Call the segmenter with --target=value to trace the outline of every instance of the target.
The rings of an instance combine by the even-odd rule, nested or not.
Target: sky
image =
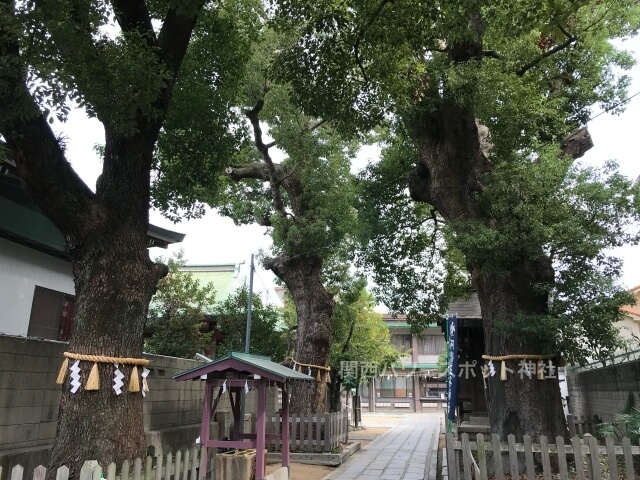
[[[220,216],[209,209],[203,219],[187,220],[174,224],[156,211],[150,212],[150,221],[155,225],[186,234],[185,241],[170,247],[167,251],[155,248],[151,252],[152,258],[161,255],[166,256],[179,249],[183,249],[188,265],[245,262],[245,268],[249,264],[251,253],[257,254],[261,249],[268,250],[271,241],[263,226],[235,226],[232,220]],[[640,94],[628,103],[626,111],[618,117],[605,112],[587,124],[595,146],[580,161],[599,167],[609,159],[616,159],[620,166],[620,172],[634,179],[640,177],[639,147],[640,135]],[[67,156],[74,168],[90,188],[94,189],[96,180],[101,170],[101,162],[94,150],[95,145],[104,143],[103,127],[97,119],[88,119],[83,110],[73,110],[65,124],[57,124],[55,128],[67,137]],[[622,279],[623,284],[630,288],[640,284],[640,246],[625,246],[613,252],[625,261],[624,272]],[[273,275],[264,269],[256,262],[256,278],[254,282],[255,291],[262,295],[263,299],[278,304],[277,296],[273,292]],[[628,74],[634,79],[628,91],[630,96],[640,92],[640,65],[636,65]],[[624,48],[634,52],[634,56],[640,61],[640,37],[621,44]],[[376,149],[368,149],[355,161],[363,167],[369,158],[375,161]],[[595,107],[591,117],[601,112]]]

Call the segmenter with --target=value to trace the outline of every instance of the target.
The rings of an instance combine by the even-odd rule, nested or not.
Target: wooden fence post
[[[23,475],[24,471],[23,467],[19,465],[17,465],[12,468],[11,472],[11,476],[10,480],[22,480]]]
[[[488,478],[487,468],[486,453],[486,448],[484,439],[484,435],[482,433],[478,433],[476,437],[477,447],[477,453],[479,466],[480,480],[487,480]]]
[[[543,468],[543,476],[544,480],[552,480],[551,464],[550,460],[550,456],[547,437],[542,434],[539,439],[541,456],[542,460]]]
[[[566,457],[566,452],[565,448],[564,439],[562,436],[556,436],[556,444],[558,459],[558,466],[561,480],[568,479],[568,469]]]
[[[308,452],[312,452],[314,451],[313,442],[313,416],[314,415],[310,414],[305,416],[305,420],[307,425],[307,450]]]
[[[631,451],[631,443],[629,437],[624,437],[622,440],[622,446],[625,459],[625,463],[627,478],[634,478],[634,470],[633,459]]]
[[[316,414],[314,418],[315,418],[316,434],[316,439],[315,452],[319,453],[322,452],[322,418],[321,414]]]
[[[575,462],[576,470],[576,480],[584,480],[584,470],[582,450],[582,446],[579,438],[576,434],[571,440]]]
[[[457,458],[455,454],[455,441],[452,432],[447,432],[446,435],[447,462],[448,468],[449,480],[459,480],[459,466],[457,462]]]
[[[503,479],[503,470],[502,459],[501,446],[500,439],[498,434],[493,434],[492,437],[493,457],[494,465],[494,471],[497,479]]]
[[[473,476],[474,476],[472,462],[470,446],[468,433],[464,433],[461,435],[462,449],[462,453],[464,473],[465,480],[472,480]]]
[[[528,478],[535,478],[535,471],[533,454],[532,441],[531,436],[527,435],[523,436],[525,459],[526,469],[526,473]]]
[[[508,442],[509,463],[511,475],[513,479],[520,479],[519,474],[518,461],[516,447],[515,435],[509,434],[507,438]]]
[[[589,448],[589,461],[587,462],[590,467],[590,473],[589,480],[601,480],[601,475],[599,458],[597,442],[596,438],[590,435],[587,440]]]
[[[69,468],[65,466],[60,466],[62,467],[59,467],[56,473],[56,480],[68,480],[69,476]]]
[[[605,441],[608,463],[609,471],[610,475],[610,479],[617,480],[618,478],[617,462],[614,443],[614,438],[610,435],[606,435]]]
[[[569,437],[572,438],[577,435],[576,434],[576,430],[574,416],[568,413],[567,418],[566,416],[569,432]]]

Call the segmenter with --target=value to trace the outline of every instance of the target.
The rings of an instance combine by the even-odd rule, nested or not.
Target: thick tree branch
[[[192,1],[194,13],[191,17],[180,14],[175,8],[170,9],[166,15],[160,32],[158,38],[158,45],[160,49],[160,55],[163,60],[170,69],[174,75],[177,75],[189,43],[193,29],[196,23],[197,17],[205,2],[204,0]]]
[[[577,37],[573,36],[569,36],[562,44],[560,44],[549,50],[520,68],[516,73],[519,76],[523,76],[527,71],[536,66],[543,60],[548,57],[553,55],[567,48],[573,44],[577,41]]]
[[[314,131],[315,130],[325,123],[325,120],[323,119],[321,120],[316,120],[318,121],[308,123],[307,128],[310,132]]]
[[[119,0],[122,29],[142,29],[140,33],[150,39],[149,44],[152,54],[157,55],[170,74],[152,104],[158,114],[153,116],[137,111],[135,119],[138,132],[132,137],[125,136],[117,129],[105,123],[106,146],[102,178],[108,183],[100,182],[96,191],[101,197],[108,198],[115,202],[136,200],[135,207],[142,211],[148,211],[149,172],[152,166],[152,152],[170,103],[181,65],[187,50],[196,21],[204,4],[204,0],[185,0],[181,2],[170,2],[171,6],[167,12],[155,46],[151,43],[153,39],[153,31],[148,18],[148,12],[140,0],[135,0],[132,5],[123,5],[130,0]],[[165,75],[158,69],[157,75]],[[121,160],[127,158],[126,163]]]
[[[171,79],[166,82],[159,95],[156,106],[161,112],[166,113],[173,94],[173,89],[177,80],[179,71],[190,41],[198,17],[204,5],[207,0],[192,0],[183,2],[181,8],[193,12],[190,16],[179,13],[175,7],[168,10],[157,39],[158,54],[171,73]],[[159,131],[163,118],[157,118],[154,127],[156,136]],[[130,0],[120,0],[125,3]]]
[[[350,326],[348,334],[342,348],[342,353],[345,354],[348,350],[350,346],[350,342],[354,332],[356,323],[356,319],[355,316]]]
[[[432,207],[430,210],[430,218],[433,222],[433,228],[432,233],[430,238],[430,242],[432,247],[432,256],[437,249],[437,234],[441,229],[436,209]]]
[[[273,225],[269,217],[265,215],[266,216],[259,216],[255,214],[254,213],[254,218],[257,224],[264,227],[272,227]]]
[[[229,166],[225,168],[225,174],[235,181],[238,181],[246,179],[254,179],[269,182],[269,172],[267,166],[263,163],[251,163],[253,164],[248,164],[233,166]]]
[[[156,42],[156,38],[147,6],[145,0],[113,0],[113,7],[117,21],[123,32],[130,32],[136,30],[147,37],[148,41],[153,46]]]
[[[482,52],[482,54],[485,58],[486,57],[497,59],[503,59],[504,57],[494,50],[486,50]]]
[[[15,19],[12,2],[7,0],[0,3],[0,54],[0,61],[4,66],[0,71],[0,83],[3,87],[0,91],[0,133],[5,139],[4,147],[8,148],[26,191],[58,228],[68,237],[76,235],[89,224],[94,225],[99,224],[104,215],[93,194],[72,168],[66,159],[63,150],[45,118],[25,85],[26,67],[19,55],[18,39],[14,37],[14,30],[10,22]]]
[[[254,142],[258,150],[261,154],[269,173],[269,182],[271,187],[274,209],[285,217],[287,214],[280,190],[281,180],[275,165],[269,153],[269,147],[264,143],[262,130],[260,124],[259,115],[264,105],[264,100],[262,97],[252,109],[245,113],[252,126],[254,134]],[[265,94],[268,90],[268,86],[265,86]]]
[[[563,154],[569,156],[575,160],[581,157],[594,146],[587,127],[582,127],[575,130],[568,134],[561,142],[561,150]]]

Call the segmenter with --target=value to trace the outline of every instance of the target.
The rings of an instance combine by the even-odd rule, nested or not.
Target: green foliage
[[[264,305],[259,296],[254,296],[252,300],[252,311],[250,349],[250,353],[265,355],[270,357],[277,362],[282,361],[287,354],[287,347],[283,324],[279,310],[271,305]],[[246,325],[248,301],[248,288],[244,286],[237,289],[235,293],[216,305],[213,310],[216,322],[216,331],[222,334],[225,339],[217,346],[216,356],[221,357],[232,351],[239,351],[244,352],[245,346]]]
[[[375,304],[374,298],[365,290],[366,283],[363,279],[351,278],[350,282],[345,282],[337,297],[336,307],[332,319],[332,345],[329,360],[329,364],[334,371],[341,372],[341,362],[371,362],[376,363],[379,371],[394,364],[399,360],[400,354],[396,348],[391,342],[391,337],[388,327],[384,324],[381,314],[374,312]],[[353,379],[349,380],[341,379],[346,385],[350,381],[357,382],[363,379]]]
[[[140,116],[156,120],[162,116],[162,109],[157,101],[160,91],[171,78],[170,68],[149,45],[147,37],[136,30],[114,34],[115,16],[110,2],[28,1],[16,3],[16,20],[22,24],[20,51],[22,61],[29,65],[27,82],[34,97],[53,122],[54,115],[62,122],[70,110],[69,100],[86,109],[89,114],[109,123],[111,129],[129,135],[136,133],[138,127],[137,120]],[[160,9],[165,12],[170,2],[161,2]]]
[[[606,358],[622,345],[612,325],[624,317],[619,307],[633,302],[632,296],[615,281],[621,276],[622,262],[605,252],[623,244],[636,244],[640,239],[636,224],[640,219],[640,186],[617,173],[617,165],[611,161],[601,168],[587,167],[579,163],[570,166],[570,161],[557,161],[557,152],[547,148],[534,160],[523,154],[521,158],[498,166],[491,178],[491,187],[481,195],[480,202],[493,220],[493,224],[468,223],[460,228],[465,233],[457,235],[453,241],[470,262],[482,261],[487,270],[502,272],[517,265],[524,254],[531,258],[545,253],[553,263],[556,278],[553,284],[534,286],[550,293],[549,311],[541,316],[520,315],[512,327],[521,336],[530,335],[540,340],[549,352],[561,352],[572,361],[583,362],[590,358]]]
[[[630,393],[628,401],[623,412],[617,415],[616,416],[614,422],[605,423],[601,424],[598,429],[599,436],[603,437],[609,435],[616,435],[617,433],[621,433],[629,438],[632,444],[636,444],[640,439],[640,406],[635,404],[635,398],[632,392]]]
[[[157,291],[151,302],[146,326],[146,330],[153,334],[145,341],[145,350],[150,353],[186,358],[192,358],[196,353],[201,352],[212,345],[211,333],[201,333],[205,314],[210,312],[213,307],[215,299],[215,291],[211,283],[203,287],[190,273],[180,271],[180,267],[186,265],[182,250],[168,260],[169,274],[160,280]],[[158,258],[155,262],[164,263],[164,258]]]
[[[275,1],[276,21],[280,30],[297,32],[299,40],[279,56],[279,74],[291,82],[297,99],[310,113],[336,119],[344,129],[364,131],[385,120],[385,113],[390,112],[406,122],[417,109],[430,110],[439,105],[445,92],[454,94],[461,103],[473,103],[480,121],[491,129],[493,143],[499,148],[505,143],[526,142],[543,130],[559,138],[588,113],[586,107],[596,102],[609,105],[623,94],[629,79],[615,73],[617,67],[628,68],[632,58],[617,51],[606,39],[631,35],[638,29],[640,7],[633,1],[607,0],[589,5],[585,2],[541,2],[530,0],[511,2],[421,2],[416,0],[401,2],[316,2],[303,1]],[[476,62],[455,63],[447,53],[447,45],[475,39],[469,18],[481,18],[483,49],[494,54]],[[579,40],[541,60],[524,75],[519,72],[545,53],[563,43],[571,36]],[[566,33],[557,35],[558,28]]]
[[[384,125],[395,138],[386,145],[381,162],[370,167],[361,178],[364,253],[360,259],[370,266],[379,284],[388,286],[384,300],[401,310],[424,304],[428,315],[442,311],[442,284],[452,275],[452,286],[464,285],[463,264],[488,274],[509,275],[530,262],[550,261],[556,276],[548,283],[525,287],[549,295],[548,311],[536,316],[515,312],[510,334],[522,340],[533,337],[551,352],[558,352],[579,363],[588,356],[606,357],[620,345],[612,324],[621,318],[619,308],[631,299],[617,283],[622,265],[606,251],[616,246],[638,243],[637,225],[640,203],[637,185],[618,174],[612,162],[597,170],[563,158],[556,146],[565,135],[588,120],[592,105],[608,109],[625,97],[629,79],[624,73],[634,63],[631,55],[616,48],[610,40],[635,35],[640,25],[640,4],[631,0],[518,2],[364,2],[353,0],[337,2],[287,1],[273,2],[278,29],[299,34],[299,39],[278,57],[279,75],[290,82],[296,99],[308,112],[334,120],[344,132],[367,132],[374,125]],[[404,176],[420,163],[416,149],[443,130],[455,137],[455,127],[438,125],[444,112],[454,108],[469,110],[488,131],[486,155],[492,173],[479,175],[480,190],[469,192],[469,203],[478,208],[476,219],[450,218],[440,232],[433,229],[438,218],[427,206],[413,206],[406,197]],[[423,148],[421,154],[438,155],[437,147]],[[411,279],[412,267],[425,285]]]
[[[443,350],[439,355],[437,361],[438,371],[439,373],[443,373],[446,371],[448,363],[448,354],[447,345],[446,342],[444,348],[443,346]]]
[[[416,162],[416,151],[404,135],[399,134],[388,139],[383,148],[380,160],[367,166],[358,179],[359,247],[357,251],[359,265],[370,273],[374,284],[372,291],[378,300],[384,303],[391,311],[406,314],[415,331],[420,332],[429,324],[440,320],[450,301],[465,295],[469,289],[469,279],[464,267],[464,256],[446,241],[452,234],[443,220],[431,206],[411,201],[406,192],[406,173]]]
[[[196,28],[181,70],[181,75],[174,90],[174,100],[159,140],[155,180],[153,186],[154,206],[160,209],[168,217],[174,220],[202,216],[204,204],[214,198],[225,185],[219,178],[222,171],[246,137],[246,132],[238,106],[242,95],[242,78],[251,72],[251,52],[261,29],[260,2],[252,0],[230,0],[204,9]]]
[[[239,183],[228,182],[220,210],[222,214],[229,216],[237,223],[254,223],[258,219],[267,219],[271,226],[274,254],[285,252],[290,256],[311,253],[322,258],[328,258],[338,248],[355,225],[354,194],[353,181],[349,169],[353,152],[336,131],[330,125],[324,124],[311,132],[310,128],[314,121],[292,106],[288,97],[290,91],[284,86],[272,85],[266,96],[261,118],[268,126],[270,134],[285,157],[280,163],[291,179],[291,184],[280,187],[286,213],[277,210],[273,204],[272,185],[255,180],[246,179]],[[255,149],[252,157],[255,162]]]

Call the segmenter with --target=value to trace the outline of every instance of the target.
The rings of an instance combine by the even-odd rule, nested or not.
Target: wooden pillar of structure
[[[263,480],[265,475],[266,458],[265,454],[266,438],[280,440],[282,447],[282,466],[289,468],[289,450],[290,446],[289,431],[289,408],[287,384],[288,380],[313,381],[313,378],[273,362],[267,357],[236,352],[232,352],[226,357],[187,371],[175,376],[176,381],[196,380],[205,381],[205,392],[203,406],[201,432],[201,455],[199,480],[205,480],[208,464],[208,448],[247,449],[256,449],[256,480]],[[234,420],[231,440],[211,440],[210,435],[210,423],[224,391],[228,391]],[[266,435],[266,391],[269,381],[282,389],[282,432]],[[253,388],[258,389],[258,399],[256,429],[256,433],[241,433],[242,411],[242,402],[246,401],[246,393]],[[213,399],[215,388],[219,388],[217,398]]]
[[[266,386],[264,382],[260,382],[258,386],[258,409],[256,423],[256,480],[264,478],[265,464],[265,459],[264,452],[266,444],[265,438],[266,434]]]
[[[206,475],[208,460],[207,448],[206,447],[210,438],[210,427],[213,410],[212,409],[213,385],[206,383],[205,388],[202,415],[200,438],[201,445],[203,446],[200,462],[199,479],[204,480]]]
[[[289,464],[290,458],[290,447],[289,418],[289,403],[288,392],[285,381],[282,385],[282,446],[281,450],[282,460],[282,466],[287,468],[290,472]],[[295,434],[295,430],[297,426],[294,422],[291,426]]]

